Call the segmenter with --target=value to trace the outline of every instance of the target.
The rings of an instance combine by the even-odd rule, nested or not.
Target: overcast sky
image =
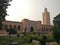
[[[7,14],[8,12],[9,16],[6,16],[6,20],[19,21],[20,21],[25,18],[27,19],[34,20],[41,20],[42,22],[42,14],[44,10],[44,8],[47,8],[50,13],[51,21],[52,21],[54,17],[60,13],[60,0],[13,0],[11,3],[11,7],[10,5],[8,9],[7,10]]]

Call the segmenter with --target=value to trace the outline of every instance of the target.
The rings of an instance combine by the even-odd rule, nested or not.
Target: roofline
[[[22,22],[14,21],[3,21],[6,22],[11,22],[16,23],[20,23]]]

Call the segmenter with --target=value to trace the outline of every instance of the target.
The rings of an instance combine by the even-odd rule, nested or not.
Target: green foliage
[[[46,40],[47,42],[52,41],[54,41],[53,34],[51,35],[49,35]]]
[[[39,41],[43,39],[42,35],[38,36],[37,38]]]
[[[0,36],[0,45],[8,45],[9,43],[9,37]],[[8,43],[7,44],[7,42],[8,42]]]
[[[23,40],[25,40],[26,43],[29,43],[30,37],[25,36],[24,35]]]
[[[17,33],[16,29],[10,28],[5,30],[8,32],[10,33],[8,34],[17,34]]]
[[[17,31],[13,29],[9,29],[9,34],[17,34]]]
[[[39,35],[35,36],[37,35],[30,33],[32,34],[27,34],[27,35],[22,37],[12,36],[8,36],[4,37],[6,36],[1,36],[0,39],[0,45],[8,45],[12,42],[16,42],[20,45],[34,45],[36,44],[31,41],[36,39],[37,40],[42,44],[44,43],[41,43],[45,40],[52,40],[53,39],[53,35],[48,36],[47,39],[43,39],[43,35],[41,34],[38,36]],[[7,44],[7,42],[8,42],[8,43]]]
[[[57,42],[58,44],[60,41],[60,14],[57,14],[59,15],[55,17],[53,21],[54,23],[53,32],[53,36],[54,38]]]
[[[53,35],[54,39],[58,42],[60,42],[60,29],[57,29],[55,26],[53,30]]]
[[[13,0],[0,0],[0,30],[2,30],[2,24],[3,26],[2,21],[5,21],[5,18],[7,14],[7,10],[6,10],[10,4],[8,3]]]
[[[31,45],[35,45],[34,41],[33,43],[32,41]]]

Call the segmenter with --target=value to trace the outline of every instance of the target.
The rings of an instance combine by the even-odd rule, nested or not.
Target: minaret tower
[[[43,24],[46,25],[50,25],[50,12],[47,11],[47,8],[45,8],[43,14],[42,13],[43,19]]]

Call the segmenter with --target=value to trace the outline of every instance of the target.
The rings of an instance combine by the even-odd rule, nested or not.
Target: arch
[[[18,30],[21,30],[20,24],[18,27]]]
[[[31,26],[30,31],[31,32],[35,31],[34,30],[34,27]]]
[[[4,29],[8,29],[8,25],[4,25]]]
[[[14,29],[16,29],[16,25],[14,25]]]
[[[27,27],[25,27],[25,32],[27,32]]]
[[[12,28],[12,25],[9,25],[9,28]]]

